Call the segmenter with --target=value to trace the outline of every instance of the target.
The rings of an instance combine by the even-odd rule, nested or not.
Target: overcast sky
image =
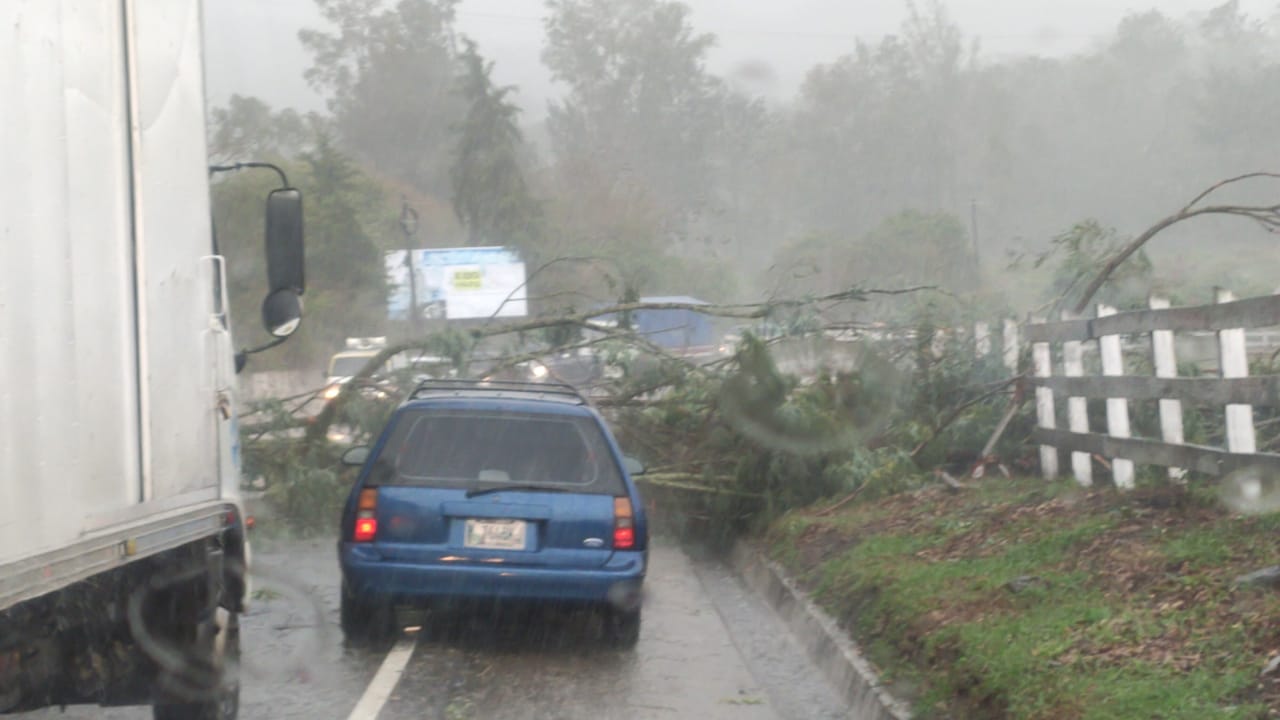
[[[873,40],[898,29],[906,14],[907,0],[687,0],[696,28],[717,35],[718,43],[709,60],[711,70],[741,83],[750,91],[779,99],[791,95],[808,69],[846,53],[857,39]],[[320,24],[313,0],[205,0],[209,101],[219,105],[232,93],[257,96],[274,106],[317,110],[322,104],[301,78],[309,60],[296,38],[298,29]],[[1223,0],[948,0],[944,3],[967,35],[977,37],[986,58],[1018,54],[1062,55],[1083,50],[1110,31],[1125,14],[1155,7],[1173,16],[1201,13],[1221,4]],[[483,53],[495,60],[498,82],[518,85],[527,121],[543,117],[547,101],[557,93],[541,63],[543,0],[463,0],[459,7],[458,29],[477,40]],[[1243,9],[1258,18],[1272,15],[1279,0],[1242,0]]]

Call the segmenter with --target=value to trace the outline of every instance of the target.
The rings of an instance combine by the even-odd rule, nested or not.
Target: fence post
[[[1176,378],[1178,374],[1174,337],[1172,330],[1154,330],[1151,335],[1154,371],[1157,378]],[[1185,444],[1181,401],[1177,399],[1163,398],[1158,401],[1162,438],[1164,442],[1174,444]],[[1154,309],[1166,309],[1170,307],[1170,300],[1152,295],[1149,299],[1149,308]],[[1168,477],[1175,482],[1185,482],[1186,473],[1184,468],[1168,467]]]
[[[1070,396],[1068,400],[1068,423],[1070,431],[1074,433],[1089,433],[1087,401],[1085,397]],[[1083,343],[1079,341],[1068,341],[1063,343],[1064,375],[1071,377],[1083,377]],[[1088,452],[1072,451],[1071,458],[1073,473],[1078,483],[1083,486],[1092,486],[1092,458]],[[1063,320],[1072,319],[1067,313],[1063,313]]]
[[[974,326],[975,352],[976,357],[980,359],[986,357],[990,354],[992,349],[990,327],[988,323],[983,321],[977,321]]]
[[[1121,376],[1125,374],[1120,335],[1107,335],[1098,339],[1103,376]],[[1107,397],[1106,401],[1108,433],[1113,437],[1122,438],[1131,438],[1131,430],[1127,399]],[[1135,482],[1133,460],[1118,457],[1111,460],[1113,479],[1116,486],[1121,489],[1133,489]],[[1097,304],[1097,317],[1105,317],[1116,314],[1116,308],[1103,304]]]
[[[1019,332],[1017,322],[1011,318],[1006,318],[1003,322],[1002,340],[1003,344],[1003,361],[1005,366],[1011,374],[1018,374],[1019,352]]]
[[[1248,376],[1248,362],[1244,329],[1240,328],[1218,330],[1220,378],[1243,378]],[[1228,404],[1225,409],[1227,440],[1227,448],[1230,452],[1241,453],[1256,453],[1256,438],[1251,405],[1245,404]],[[1235,299],[1231,291],[1219,288],[1215,292],[1215,303],[1225,303]]]
[[[1046,387],[1036,387],[1036,399],[1037,425],[1045,429],[1054,429],[1056,424],[1053,389]],[[1046,342],[1033,343],[1033,371],[1036,377],[1046,378],[1052,376],[1052,364],[1051,345]],[[1059,472],[1057,449],[1053,446],[1041,444],[1039,448],[1041,469],[1045,480],[1055,480]],[[1008,356],[1008,340],[1009,336],[1006,331],[1005,343],[1006,347],[1006,363]],[[1030,322],[1043,323],[1045,318],[1032,318]],[[1006,330],[1011,323],[1006,323]]]
[[[933,360],[937,360],[942,358],[946,350],[949,339],[946,329],[935,327],[930,344],[930,352]]]

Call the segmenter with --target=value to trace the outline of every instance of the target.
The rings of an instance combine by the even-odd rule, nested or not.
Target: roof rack
[[[455,379],[429,379],[419,383],[409,397],[409,401],[434,396],[446,396],[463,397],[488,396],[549,400],[587,406],[588,400],[578,390],[568,384],[552,382],[531,382],[496,380]]]

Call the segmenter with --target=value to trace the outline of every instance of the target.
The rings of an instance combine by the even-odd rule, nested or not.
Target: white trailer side
[[[0,712],[81,701],[109,704],[155,701],[158,718],[214,711],[233,688],[217,682],[206,696],[177,695],[143,674],[169,671],[116,656],[117,667],[102,665],[107,646],[141,645],[139,633],[165,632],[184,656],[207,659],[239,643],[234,614],[242,609],[248,553],[239,498],[239,459],[234,390],[235,364],[225,309],[224,263],[213,245],[206,150],[200,0],[8,0],[0,4],[0,183]],[[268,247],[291,269],[283,287],[268,288],[276,299],[273,329],[281,338],[297,326],[302,281],[301,196],[290,189],[268,212],[283,232],[268,231]],[[104,674],[91,681],[49,659],[76,657]],[[119,610],[137,601],[156,609],[130,620]],[[64,619],[64,605],[82,609]]]
[[[73,3],[35,0],[0,6],[0,93],[8,109],[0,115],[0,155],[11,170],[0,175],[0,419],[0,564],[64,546],[78,539],[91,515],[121,510],[141,500],[140,443],[127,84],[121,4],[107,0]]]
[[[0,475],[0,564],[63,548],[87,535],[162,513],[234,497],[237,484],[232,452],[230,340],[225,326],[214,321],[221,266],[213,256],[207,179],[199,1],[125,2],[118,0],[22,0],[6,4],[0,32],[0,95],[20,111],[3,113],[0,147],[12,171],[0,177],[0,194],[7,208],[0,218],[4,253],[0,279]]]

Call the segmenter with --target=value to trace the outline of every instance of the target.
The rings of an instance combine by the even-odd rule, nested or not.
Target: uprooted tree
[[[849,319],[852,310],[870,299],[926,292],[926,287],[887,291],[856,288],[819,297],[720,305],[625,302],[593,310],[437,333],[384,348],[314,416],[297,420],[284,405],[271,406],[280,425],[262,424],[252,431],[265,453],[248,447],[252,473],[274,473],[269,490],[288,515],[305,514],[323,527],[347,487],[338,481],[338,448],[328,438],[333,426],[353,427],[356,441],[371,439],[414,384],[414,377],[386,371],[388,360],[397,354],[418,352],[449,357],[460,377],[501,378],[529,363],[585,349],[610,371],[579,387],[609,417],[621,441],[651,468],[643,480],[661,504],[679,506],[681,522],[722,538],[785,510],[852,493],[873,496],[932,481],[932,471],[940,465],[962,473],[979,457],[1015,390],[1001,364],[975,361],[972,350],[932,355],[933,322],[866,333],[867,326]],[[748,326],[733,351],[696,360],[665,349],[618,320],[638,311],[692,311]],[[578,339],[557,346],[515,343],[550,328],[579,329]],[[477,349],[497,339],[510,340],[507,351],[478,361]],[[1014,455],[1026,433],[1011,432],[1001,448]],[[302,429],[302,438],[282,439],[280,427]],[[376,392],[368,392],[373,377],[384,377]],[[756,335],[751,329],[768,326],[775,331]]]

